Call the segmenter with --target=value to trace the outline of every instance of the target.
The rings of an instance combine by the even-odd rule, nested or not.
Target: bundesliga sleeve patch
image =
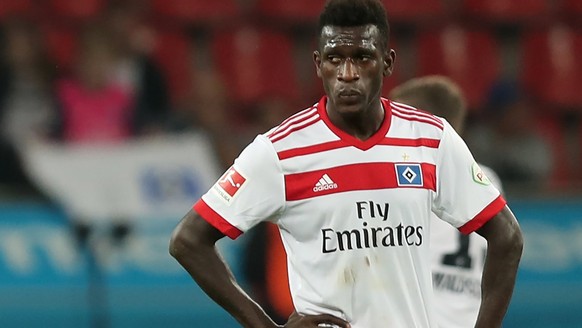
[[[398,186],[416,186],[420,187],[423,186],[423,182],[422,169],[420,164],[416,163],[405,163],[403,164],[395,164],[396,173]]]
[[[247,180],[240,171],[236,170],[233,166],[225,172],[221,178],[217,181],[213,187],[213,190],[229,205],[234,198],[241,189]]]
[[[479,166],[475,161],[472,166],[472,172],[473,180],[478,183],[486,186],[491,184],[490,180],[487,177]]]

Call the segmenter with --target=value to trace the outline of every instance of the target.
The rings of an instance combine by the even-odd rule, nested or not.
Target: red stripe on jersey
[[[295,122],[299,122],[304,119],[312,116],[316,110],[314,107],[311,107],[293,115],[284,120],[282,123],[275,127],[272,131],[268,136],[269,137],[277,133],[279,133]]]
[[[342,140],[336,140],[338,141],[333,141],[314,145],[286,150],[277,153],[279,159],[282,160],[294,157],[312,154],[346,147],[351,146]]]
[[[427,120],[433,122],[434,124],[443,128],[444,126],[443,122],[435,116],[419,110],[412,110],[400,107],[392,102],[392,108],[393,112],[395,112],[403,116],[410,117],[415,117]]]
[[[284,121],[269,134],[268,137],[271,138],[275,137],[278,134],[285,133],[289,128],[293,126],[301,123],[317,115],[317,109],[312,107],[312,108],[303,111],[292,116]]]
[[[421,163],[422,172],[423,178],[423,188],[429,189],[435,191],[436,191],[436,165],[428,163]]]
[[[201,199],[194,205],[193,209],[206,221],[214,227],[225,235],[234,240],[242,234],[242,231],[237,228],[231,224],[216,212]]]
[[[307,114],[305,113],[309,113],[317,108],[317,104],[316,104],[311,107],[303,110],[299,112],[294,114],[283,121],[278,127],[281,127],[287,125],[288,122],[298,117]]]
[[[392,101],[390,103],[392,108],[395,108],[400,111],[400,112],[409,114],[422,116],[433,120],[438,123],[438,124],[443,125],[443,124],[442,120],[431,113],[411,106],[405,104]]]
[[[325,195],[350,191],[386,189],[395,188],[419,188],[432,190],[436,190],[436,168],[434,164],[425,163],[421,163],[422,173],[422,185],[414,186],[407,186],[399,185],[396,173],[395,163],[363,163],[361,164],[354,164],[307,172],[285,175],[286,201],[293,201],[311,198]],[[416,163],[403,163],[406,164],[418,164]]]
[[[468,234],[477,230],[496,215],[504,208],[506,204],[506,200],[500,195],[472,219],[466,223],[462,226],[457,229],[464,234]]]
[[[342,140],[338,140],[309,146],[290,149],[278,152],[278,159],[283,160],[300,156],[308,155],[351,146],[351,145]],[[396,146],[415,147],[420,147],[422,146],[432,148],[438,148],[441,141],[437,139],[425,138],[410,139],[402,138],[385,138],[379,142],[378,145]]]
[[[274,133],[270,138],[271,142],[274,143],[288,136],[292,133],[312,125],[320,121],[320,119],[318,115],[314,115],[309,118],[309,120],[304,120],[301,124],[297,124],[291,125],[283,132],[276,134]]]
[[[393,110],[392,114],[400,118],[410,121],[416,121],[429,124],[434,126],[442,130],[445,128],[441,125],[432,120],[417,116],[407,115],[398,112]]]
[[[438,148],[441,140],[429,138],[419,138],[415,139],[401,138],[390,138],[388,137],[383,139],[379,144],[383,145],[396,146],[420,147],[422,146],[432,148]]]
[[[430,124],[435,126],[442,130],[444,129],[444,125],[441,120],[432,115],[415,109],[413,110],[408,109],[401,107],[393,102],[392,103],[392,113],[396,116],[408,120],[413,121],[417,121]]]

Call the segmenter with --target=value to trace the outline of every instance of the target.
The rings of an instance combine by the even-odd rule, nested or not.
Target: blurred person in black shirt
[[[172,106],[169,93],[167,80],[158,64],[152,56],[155,39],[155,30],[146,23],[146,9],[141,1],[133,1],[117,2],[113,1],[103,15],[103,25],[111,37],[111,42],[117,53],[116,62],[112,68],[112,79],[126,88],[129,93],[133,95],[133,114],[131,126],[134,135],[138,136],[162,132],[171,110]]]
[[[473,151],[475,158],[495,171],[508,189],[517,188],[543,188],[548,182],[553,167],[552,150],[550,145],[541,133],[536,128],[535,111],[527,96],[517,83],[513,81],[502,80],[493,85],[489,93],[484,115],[487,115],[479,123],[467,130],[467,143]]]
[[[54,67],[51,63],[41,34],[36,25],[25,19],[15,18],[3,21],[2,29],[2,38],[1,42],[3,51],[0,55],[0,158],[0,186],[4,185],[11,192],[38,193],[23,170],[19,152],[25,144],[32,139],[45,138],[50,137],[54,134],[57,123],[57,115],[53,90],[53,85],[55,74]]]

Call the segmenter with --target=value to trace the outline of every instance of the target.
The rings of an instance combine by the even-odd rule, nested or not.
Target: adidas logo
[[[326,190],[334,189],[338,188],[338,185],[332,181],[330,177],[326,174],[325,173],[316,184],[313,189],[314,192],[318,192]]]

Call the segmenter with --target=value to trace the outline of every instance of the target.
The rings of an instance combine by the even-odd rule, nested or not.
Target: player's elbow
[[[184,225],[180,225],[175,228],[170,239],[169,247],[169,251],[170,255],[180,262],[184,258],[189,254],[192,254],[197,248],[199,243],[196,238],[194,234],[189,234],[187,230],[182,226]]]
[[[522,252],[523,254],[524,242],[523,235],[521,230],[518,226],[510,237],[510,250],[516,257],[521,258]]]
[[[185,252],[185,251],[188,247],[188,242],[183,234],[178,227],[173,231],[173,233],[170,239],[169,248],[169,252],[171,256],[177,259],[181,257]]]
[[[483,226],[477,232],[485,238],[488,242],[488,248],[499,256],[513,258],[519,261],[523,251],[524,241],[521,229],[517,220],[513,214],[506,205],[505,208]]]
[[[520,229],[519,225],[515,224],[508,227],[505,233],[499,234],[498,238],[493,239],[495,244],[496,244],[497,252],[503,254],[508,257],[512,258],[518,261],[521,257],[523,251],[524,245],[524,241],[521,229]]]
[[[221,232],[209,224],[194,211],[189,211],[174,230],[170,239],[169,248],[169,254],[182,263],[198,255],[203,255],[212,250],[217,240],[225,236]]]
[[[516,231],[509,234],[508,239],[502,241],[498,247],[496,252],[497,256],[504,258],[507,267],[517,268],[521,261],[524,244],[523,236],[520,230],[516,230]]]

